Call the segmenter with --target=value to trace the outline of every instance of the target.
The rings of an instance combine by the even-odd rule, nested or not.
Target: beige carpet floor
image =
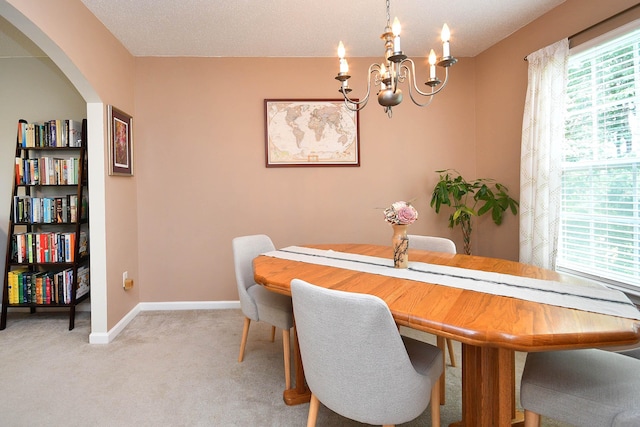
[[[270,343],[270,326],[252,322],[244,363],[237,362],[243,316],[239,310],[199,310],[195,311],[147,312],[140,313],[113,342],[107,345],[89,345],[90,319],[88,312],[78,312],[75,330],[68,332],[68,318],[65,313],[45,312],[33,314],[10,312],[6,329],[0,332],[0,362],[2,369],[0,384],[0,426],[287,426],[305,426],[308,404],[288,408],[281,399],[284,386],[281,334],[276,334],[276,343]],[[443,427],[460,419],[460,368],[447,367],[447,401],[441,408]],[[362,424],[344,418],[321,406],[317,426],[358,426]],[[430,426],[430,408],[422,416],[404,426]],[[524,355],[517,353],[517,377],[519,377]],[[562,426],[545,418],[543,426]],[[457,356],[460,363],[460,349],[457,345]]]

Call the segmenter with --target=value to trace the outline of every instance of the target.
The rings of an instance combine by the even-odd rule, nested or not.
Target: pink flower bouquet
[[[418,217],[418,213],[416,209],[408,202],[403,201],[399,201],[394,203],[389,207],[384,210],[385,220],[392,224],[402,225],[406,225],[411,224],[416,221]]]

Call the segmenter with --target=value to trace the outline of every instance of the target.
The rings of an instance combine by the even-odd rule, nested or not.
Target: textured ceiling
[[[347,49],[347,56],[381,56],[384,50],[380,37],[386,24],[385,2],[380,0],[104,0],[81,0],[125,46],[134,56],[278,57],[335,57],[338,42],[342,39]],[[431,47],[440,53],[440,30],[445,21],[451,29],[451,55],[461,57],[473,57],[566,0],[394,0],[391,5],[391,21],[397,15],[402,25],[402,48],[406,54],[413,56],[427,55]]]

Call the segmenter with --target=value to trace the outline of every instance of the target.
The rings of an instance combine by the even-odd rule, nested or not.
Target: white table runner
[[[481,292],[592,312],[640,320],[640,312],[624,293],[594,283],[594,287],[582,285],[558,282],[462,268],[410,261],[408,269],[397,269],[393,267],[393,260],[389,259],[334,251],[294,246],[290,246],[282,249],[265,253],[263,255],[284,259],[334,267],[452,287]]]

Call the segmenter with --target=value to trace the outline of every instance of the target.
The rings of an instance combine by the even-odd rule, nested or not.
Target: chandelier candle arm
[[[335,78],[341,82],[341,86],[339,90],[342,94],[347,108],[353,111],[361,110],[366,106],[371,92],[371,79],[374,78],[374,84],[380,87],[377,97],[379,103],[384,109],[388,116],[392,118],[392,107],[400,104],[403,100],[402,91],[398,86],[408,80],[410,98],[416,106],[423,107],[429,105],[433,99],[446,85],[449,73],[448,68],[456,63],[457,59],[450,55],[450,31],[447,23],[443,25],[441,35],[443,54],[439,61],[432,48],[428,57],[429,69],[429,79],[425,84],[431,87],[431,92],[422,92],[417,86],[415,81],[416,77],[414,62],[403,53],[400,40],[401,26],[397,17],[393,20],[393,25],[390,24],[390,0],[386,0],[386,15],[387,21],[384,32],[381,36],[385,49],[384,59],[380,64],[374,63],[369,68],[366,96],[360,101],[355,101],[349,98],[348,93],[352,91],[348,84],[350,78],[344,45],[341,40],[338,47],[339,73]],[[436,66],[445,68],[445,79],[443,84],[437,77]],[[414,93],[428,98],[427,102],[422,103],[414,97]]]
[[[371,88],[371,83],[370,79],[367,79],[367,91],[365,96],[362,100],[358,101],[349,98],[348,94],[351,90],[348,86],[348,79],[351,77],[345,73],[340,73],[335,78],[343,83],[339,90],[343,95],[346,107],[351,111],[358,111],[365,107],[369,99]],[[380,76],[384,73],[379,64],[371,64],[369,68],[368,74],[371,75],[375,73]],[[376,84],[378,84],[382,77],[376,77]]]

